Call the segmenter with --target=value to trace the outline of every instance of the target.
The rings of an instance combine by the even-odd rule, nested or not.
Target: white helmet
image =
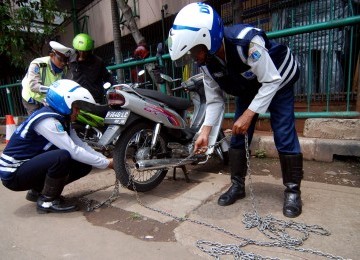
[[[198,3],[193,3],[189,4],[180,10],[175,19],[172,27],[169,32],[168,47],[169,45],[169,53],[172,60],[178,60],[190,51],[190,49],[198,45],[205,45],[210,54],[214,54],[220,47],[223,39],[223,26],[221,18],[211,6],[200,2]]]
[[[74,81],[66,79],[63,79],[56,81],[50,85],[49,89],[46,96],[46,101],[50,107],[51,107],[56,111],[63,115],[70,115],[71,113],[72,104],[75,102],[83,102],[87,103],[96,104],[95,100],[88,90],[82,87]]]

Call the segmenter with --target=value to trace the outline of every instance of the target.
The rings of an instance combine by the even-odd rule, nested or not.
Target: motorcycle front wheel
[[[138,160],[155,159],[166,154],[167,146],[166,138],[160,133],[157,140],[154,151],[150,151],[151,142],[154,132],[153,125],[142,122],[141,123],[137,123],[131,126],[119,137],[114,150],[114,167],[117,178],[121,184],[131,190],[135,190],[141,192],[145,192],[153,189],[161,183],[167,173],[167,169],[152,170],[138,171],[135,166],[135,165]]]

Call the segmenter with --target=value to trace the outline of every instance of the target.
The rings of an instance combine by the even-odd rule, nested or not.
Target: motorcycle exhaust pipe
[[[153,170],[176,167],[192,163],[198,160],[195,158],[189,159],[191,158],[184,159],[178,158],[180,159],[158,159],[144,160],[140,160],[136,162],[135,166],[138,171]]]

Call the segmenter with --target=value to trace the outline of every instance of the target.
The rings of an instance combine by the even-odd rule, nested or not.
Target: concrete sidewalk
[[[229,179],[228,175],[203,172],[193,169],[190,173],[191,183],[186,183],[179,173],[177,181],[167,178],[155,189],[149,192],[139,194],[138,199],[134,192],[121,188],[119,198],[109,207],[104,206],[92,212],[80,211],[61,215],[55,214],[38,215],[34,204],[25,200],[25,192],[11,192],[1,185],[0,190],[1,219],[0,228],[1,235],[0,242],[1,259],[161,259],[213,259],[196,247],[197,240],[206,240],[223,244],[239,244],[243,241],[230,236],[223,232],[202,224],[197,224],[190,221],[176,221],[164,212],[183,219],[187,217],[192,220],[205,222],[212,226],[223,228],[241,238],[265,241],[270,241],[255,228],[247,230],[242,222],[244,213],[252,210],[252,200],[250,196],[249,181],[247,180],[247,197],[231,206],[221,207],[217,205],[218,195],[228,187]],[[271,214],[278,219],[322,226],[332,233],[328,237],[311,233],[302,248],[318,250],[324,253],[349,259],[359,259],[360,237],[360,189],[305,181],[302,185],[303,214],[295,219],[286,219],[282,214],[283,187],[281,179],[265,176],[252,175],[257,211],[262,216]],[[113,172],[106,170],[96,170],[87,176],[67,186],[63,193],[68,197],[84,197],[100,202],[108,198],[113,191],[115,178]],[[249,245],[242,249],[247,252],[283,259],[323,259],[317,255],[275,247],[262,247]],[[160,237],[164,230],[168,230],[168,237]],[[149,206],[164,213],[149,210]],[[298,237],[303,234],[289,232]],[[220,259],[234,259],[228,256]]]

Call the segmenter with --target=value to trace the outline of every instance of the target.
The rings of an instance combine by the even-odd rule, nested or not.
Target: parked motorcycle
[[[229,146],[221,129],[223,114],[219,115],[218,122],[212,129],[209,140],[209,148],[205,154],[195,155],[193,151],[194,142],[204,120],[206,103],[202,75],[196,75],[183,83],[172,91],[184,90],[189,92],[192,102],[187,99],[170,96],[154,90],[137,88],[132,85],[120,84],[112,87],[107,93],[107,101],[111,109],[107,112],[104,122],[108,127],[98,142],[100,146],[105,146],[117,139],[113,154],[115,172],[120,183],[129,189],[141,192],[149,191],[161,183],[170,168],[182,168],[187,179],[186,165],[206,163],[211,156],[218,154],[223,161],[227,163]],[[193,105],[192,117],[187,121],[187,111]],[[161,74],[162,78],[168,81],[174,81],[168,76]]]

